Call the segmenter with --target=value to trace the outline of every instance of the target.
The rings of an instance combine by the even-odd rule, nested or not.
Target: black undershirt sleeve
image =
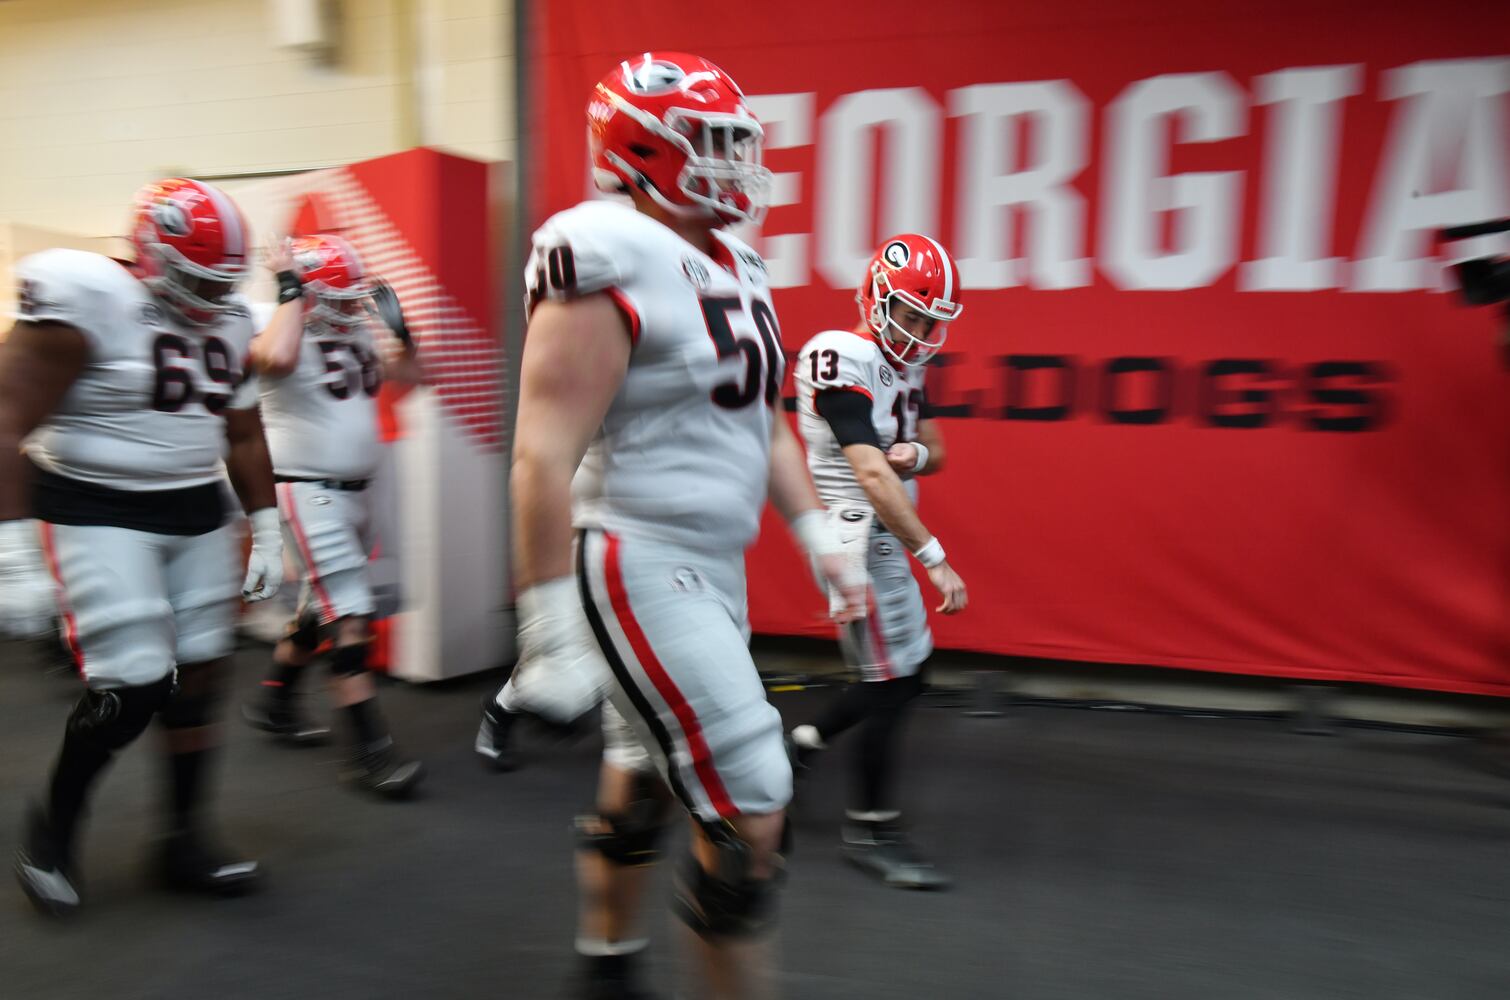
[[[872,421],[873,402],[868,396],[856,391],[840,389],[830,389],[818,392],[815,397],[815,405],[818,412],[827,422],[841,447],[857,444],[868,444],[879,449],[880,441]]]

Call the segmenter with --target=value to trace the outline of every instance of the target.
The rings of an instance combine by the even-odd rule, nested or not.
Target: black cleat
[[[399,799],[408,797],[424,776],[424,766],[421,761],[408,759],[399,755],[390,736],[360,749],[348,766],[347,776],[354,783],[384,798]]]
[[[944,890],[952,884],[952,880],[938,870],[919,853],[899,827],[888,823],[846,822],[842,829],[841,853],[851,864],[878,877],[888,886],[920,890]]]
[[[632,984],[626,982],[599,980],[588,980],[578,995],[583,1000],[656,1000],[655,995],[640,989]]]
[[[493,769],[501,772],[514,770],[520,765],[518,755],[512,743],[513,728],[518,716],[501,708],[493,697],[489,697],[483,707],[480,725],[474,744],[474,751]]]
[[[330,728],[306,720],[292,702],[280,703],[271,699],[265,699],[260,702],[244,702],[241,710],[244,721],[252,727],[267,733],[288,744],[302,747],[323,745],[329,741]]]
[[[72,862],[68,847],[54,835],[40,807],[34,806],[28,810],[23,845],[16,855],[15,871],[19,884],[35,908],[45,916],[56,918],[68,917],[79,910],[81,899],[75,883]]]
[[[634,954],[589,958],[577,997],[581,1000],[656,1000],[655,995],[639,987],[635,970],[636,963]]]
[[[161,842],[158,859],[158,875],[163,885],[172,890],[223,896],[239,896],[255,891],[262,880],[262,871],[257,860],[236,859],[192,832],[172,833]]]

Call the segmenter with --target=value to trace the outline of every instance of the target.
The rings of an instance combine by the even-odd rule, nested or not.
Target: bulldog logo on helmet
[[[680,66],[663,60],[645,59],[637,65],[624,64],[624,79],[626,87],[633,93],[650,96],[675,90],[687,76]]]
[[[181,205],[171,200],[163,199],[154,203],[151,209],[151,217],[161,231],[171,236],[184,237],[190,234],[191,228],[190,220]]]
[[[899,239],[889,243],[882,251],[881,258],[887,265],[895,269],[900,269],[906,266],[910,260],[911,252],[907,244]]]

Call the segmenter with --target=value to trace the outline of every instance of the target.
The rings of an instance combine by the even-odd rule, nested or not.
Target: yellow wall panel
[[[511,0],[344,0],[335,65],[321,66],[303,52],[276,47],[269,0],[6,0],[0,8],[0,220],[101,236],[120,232],[132,191],[165,171],[222,176],[319,167],[391,153],[404,147],[407,122],[430,144],[487,160],[512,153],[516,137],[512,117]]]

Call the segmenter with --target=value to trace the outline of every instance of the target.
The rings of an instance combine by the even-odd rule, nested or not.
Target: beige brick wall
[[[514,61],[512,33],[513,0],[429,0],[421,6],[420,49],[435,82],[423,143],[485,160],[512,159],[517,134],[513,117],[513,85]]]
[[[169,172],[199,175],[247,174],[333,165],[389,153],[420,142],[494,160],[512,153],[510,0],[345,0],[337,65],[318,67],[304,54],[274,46],[270,0],[8,0],[0,3],[0,220],[95,236],[120,232],[131,193],[145,181]]]

